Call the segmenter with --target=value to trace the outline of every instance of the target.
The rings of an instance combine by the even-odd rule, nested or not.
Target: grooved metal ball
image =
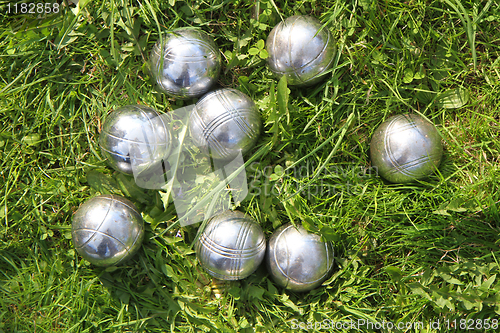
[[[141,105],[128,105],[119,108],[108,115],[101,130],[99,143],[102,153],[107,160],[108,164],[118,171],[128,174],[133,174],[132,160],[138,166],[147,166],[167,157],[171,149],[172,141],[169,129],[169,124],[165,124],[165,119],[158,112],[152,108]]]
[[[264,258],[266,246],[265,236],[259,224],[253,219],[238,211],[226,211],[212,218],[207,224],[195,245],[195,250],[199,261],[203,268],[211,275],[216,278],[223,280],[236,280],[246,278],[256,270]]]
[[[202,97],[196,104],[190,117],[190,121],[189,128],[194,144],[199,147],[201,151],[215,159],[222,160],[231,160],[237,157],[240,152],[244,154],[252,148],[257,140],[261,130],[261,121],[260,114],[256,105],[248,96],[237,90],[228,88],[224,88],[209,93]]]
[[[321,30],[322,24],[315,18],[308,16],[296,15],[288,18],[275,26],[268,37],[266,45],[268,54],[268,64],[269,68],[278,79],[285,75],[289,85],[305,86],[314,84],[323,79],[323,74],[332,67],[336,49],[330,33],[326,27]]]
[[[135,206],[132,202],[122,197],[114,195],[101,195],[90,199],[80,206],[73,218],[72,227],[72,240],[77,252],[85,259],[95,265],[102,266],[118,265],[135,254],[141,245],[144,233],[143,220],[141,215]]]
[[[405,183],[424,178],[433,173],[438,167],[442,158],[443,149],[440,136],[435,126],[417,114],[403,114],[391,117],[377,128],[373,135],[370,146],[370,153],[372,165],[377,167],[379,174],[387,180],[393,183]]]
[[[211,37],[203,31],[198,29],[184,29],[175,30],[162,36],[163,38],[156,43],[150,55],[150,63],[152,76],[161,91],[167,94],[175,97],[184,98],[200,96],[209,90],[213,84],[217,81],[221,66],[221,57],[219,49]]]
[[[296,229],[293,225],[287,224],[277,229],[272,235],[269,240],[265,261],[270,275],[277,284],[287,289],[298,292],[302,292],[311,290],[321,285],[323,281],[327,278],[332,269],[334,260],[334,254],[332,242],[322,242],[319,235],[309,233],[301,225]]]

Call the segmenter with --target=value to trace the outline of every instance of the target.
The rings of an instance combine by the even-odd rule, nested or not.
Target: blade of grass
[[[460,18],[465,28],[468,41],[472,54],[474,68],[474,72],[476,72],[477,66],[477,55],[475,47],[475,37],[476,39],[475,29],[476,25],[472,23],[467,12],[459,0],[455,0],[455,4],[450,0],[442,0],[446,3],[452,8],[454,9],[457,14]]]
[[[323,163],[317,170],[313,176],[306,184],[302,186],[295,192],[282,201],[287,201],[303,191],[307,187],[317,178],[324,169],[338,149],[343,140],[344,137],[355,116],[355,108],[353,105],[353,110],[340,130],[338,131],[327,140],[328,142],[332,140],[336,135],[336,134],[340,132],[340,134],[334,147],[328,156]],[[315,149],[312,153],[319,149]],[[298,162],[294,163],[295,164]]]

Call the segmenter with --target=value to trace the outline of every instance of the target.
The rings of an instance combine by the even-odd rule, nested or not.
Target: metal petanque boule
[[[90,199],[80,206],[74,216],[72,224],[72,239],[77,252],[85,259],[95,265],[102,266],[106,266],[117,265],[128,259],[136,253],[140,246],[143,238],[144,232],[143,220],[141,215],[133,203],[127,199],[114,195],[101,195]]]
[[[174,97],[182,98],[197,97],[207,92],[218,79],[221,66],[221,57],[219,49],[211,37],[206,33],[199,29],[188,29],[184,28],[175,30],[170,33],[163,35],[163,38],[157,42],[152,51],[150,57],[151,72],[154,80],[162,92]]]
[[[268,64],[271,71],[276,77],[281,78],[284,74],[289,85],[305,86],[314,84],[318,82],[323,78],[323,74],[332,67],[336,50],[330,32],[326,27],[321,30],[322,24],[314,18],[309,16],[296,15],[290,17],[276,25],[272,30],[267,39]]]
[[[296,229],[293,225],[287,224],[277,229],[272,235],[269,240],[265,259],[269,274],[277,284],[287,289],[298,292],[309,291],[319,286],[328,276],[332,269],[334,260],[334,254],[333,247],[331,242],[322,242],[319,235],[308,233],[301,225]]]
[[[244,154],[252,148],[257,140],[261,130],[261,121],[260,114],[256,105],[247,95],[235,89],[223,88],[209,93],[202,97],[197,103],[191,115],[189,123],[190,132],[194,143],[204,154],[209,155],[214,159],[219,160],[231,160],[237,157],[239,153]]]
[[[223,280],[237,280],[246,278],[256,270],[264,258],[266,246],[265,236],[259,224],[253,219],[238,211],[226,211],[212,218],[208,223],[195,245],[195,250],[199,261],[202,266],[209,274],[218,279]]]
[[[167,157],[171,149],[172,140],[169,128],[165,118],[160,115],[155,109],[141,105],[128,105],[119,108],[108,115],[101,130],[99,143],[103,154],[107,159],[108,164],[118,171],[128,174],[133,174],[134,169],[146,168],[152,164],[158,162]]]
[[[377,167],[379,174],[385,179],[393,183],[406,183],[425,178],[433,173],[438,167],[442,158],[443,149],[440,136],[435,126],[417,114],[405,114],[393,116],[379,126],[375,131],[372,138],[370,146],[370,155],[373,166]]]

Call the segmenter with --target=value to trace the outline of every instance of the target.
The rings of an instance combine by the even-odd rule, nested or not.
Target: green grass
[[[500,212],[500,94],[500,6],[494,1],[382,1],[260,1],[258,21],[251,2],[140,1],[87,2],[83,9],[65,1],[60,13],[37,19],[31,15],[7,13],[7,2],[1,1],[0,58],[0,332],[164,332],[168,331],[257,332],[292,331],[295,323],[360,320],[425,323],[422,330],[410,328],[407,332],[447,331],[443,323],[456,323],[460,332],[460,320],[500,319]],[[194,102],[174,100],[154,91],[144,62],[161,31],[184,26],[200,27],[213,36],[224,55],[220,86],[237,88],[250,95],[259,106],[265,129],[246,166],[252,192],[238,208],[259,221],[268,237],[281,223],[297,222],[336,244],[336,271],[323,286],[303,295],[282,290],[270,280],[264,267],[243,281],[227,283],[214,282],[198,264],[191,246],[198,226],[178,227],[172,203],[165,210],[161,192],[136,188],[132,178],[112,172],[99,153],[98,134],[106,114],[122,105],[141,103],[165,112]],[[72,216],[83,201],[101,192],[123,195],[137,203],[146,221],[146,239],[138,254],[126,266],[104,269],[92,266],[73,251],[70,232]],[[333,34],[340,52],[334,69],[322,83],[307,89],[287,88],[273,79],[258,52],[270,31],[281,17],[307,13],[320,19]],[[374,129],[390,115],[417,111],[435,123],[443,137],[445,152],[439,175],[411,185],[388,184],[371,171],[369,145]],[[441,330],[435,330],[430,323],[440,319]]]

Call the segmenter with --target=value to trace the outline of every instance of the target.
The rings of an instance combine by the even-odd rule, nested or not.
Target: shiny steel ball
[[[435,171],[441,162],[443,150],[440,136],[435,126],[417,114],[403,114],[391,117],[377,128],[373,135],[370,146],[370,152],[372,165],[376,167],[380,175],[387,180],[393,183],[406,183],[427,177]]]
[[[301,225],[296,229],[293,225],[287,224],[277,229],[272,235],[269,240],[266,257],[266,264],[270,275],[277,284],[287,289],[298,292],[302,292],[311,290],[319,286],[328,276],[332,269],[334,260],[334,254],[332,242],[322,242],[319,235],[307,232]]]
[[[207,224],[195,245],[195,250],[199,261],[202,266],[209,274],[218,279],[225,280],[237,280],[246,278],[256,270],[264,258],[266,246],[265,238],[262,230],[259,224],[253,219],[238,211],[227,211],[213,217]]]
[[[122,197],[114,195],[101,195],[90,199],[80,206],[73,218],[72,227],[72,240],[77,252],[85,259],[95,265],[102,266],[118,265],[135,254],[141,245],[144,233],[143,220],[140,213],[132,202]]]
[[[194,143],[204,153],[215,159],[222,160],[231,160],[237,157],[239,153],[244,154],[252,148],[257,140],[261,130],[261,121],[260,114],[256,105],[248,96],[237,90],[228,88],[224,88],[209,93],[202,97],[196,104],[190,117],[189,129]]]
[[[155,109],[141,105],[128,105],[117,109],[108,115],[103,125],[100,135],[100,146],[102,153],[107,160],[108,164],[118,171],[128,174],[133,174],[133,162],[136,168],[143,167],[156,163],[167,157],[171,149],[172,141],[169,126],[166,121]]]
[[[162,39],[157,42],[152,51],[150,57],[150,62],[152,77],[157,84],[160,91],[175,97],[182,98],[197,97],[207,92],[218,79],[221,66],[221,57],[219,49],[211,37],[203,31],[198,29],[187,29],[186,28],[176,30],[162,36]]]
[[[321,30],[322,24],[316,19],[309,16],[296,15],[290,17],[276,25],[272,30],[267,39],[268,65],[272,73],[279,79],[285,74],[288,85],[305,86],[315,84],[325,77],[322,76],[332,67],[336,49],[330,33],[326,27]]]

